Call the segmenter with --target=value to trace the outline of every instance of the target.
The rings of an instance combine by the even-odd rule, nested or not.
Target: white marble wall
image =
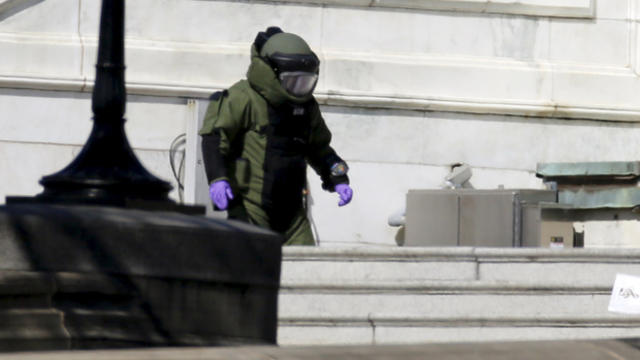
[[[306,38],[322,59],[321,79],[316,92],[334,136],[334,148],[351,163],[355,199],[348,207],[338,208],[336,195],[320,191],[316,176],[310,176],[313,200],[312,215],[321,244],[332,245],[362,243],[394,246],[397,229],[387,226],[387,216],[402,205],[408,188],[438,188],[452,163],[467,162],[474,168],[473,185],[479,188],[543,186],[534,175],[536,162],[634,160],[639,158],[640,84],[638,61],[640,0],[377,0],[286,0],[282,1],[140,0],[127,2],[127,81],[130,97],[127,128],[131,142],[147,167],[165,179],[172,179],[166,153],[173,138],[193,126],[197,112],[186,99],[203,98],[245,76],[249,47],[257,32],[274,24]],[[0,200],[7,194],[33,194],[39,191],[37,180],[69,163],[90,131],[89,93],[93,80],[100,1],[94,0],[0,0],[0,168],[5,175],[0,180]],[[633,237],[625,224],[617,244]]]
[[[0,182],[0,203],[4,202],[5,195],[35,195],[42,190],[38,182],[41,177],[56,172],[69,164],[78,153],[88,137],[92,126],[90,97],[90,93],[59,92],[12,89],[0,89],[0,108],[2,112],[0,119],[0,167],[2,175]],[[176,183],[169,165],[169,147],[176,136],[185,132],[187,121],[194,117],[193,108],[186,105],[186,100],[145,96],[129,96],[125,126],[129,139],[143,165],[155,175],[173,183],[175,189]],[[174,190],[172,197],[178,197]]]

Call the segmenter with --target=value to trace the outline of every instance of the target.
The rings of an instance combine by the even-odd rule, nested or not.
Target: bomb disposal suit
[[[201,129],[203,158],[212,200],[217,210],[227,210],[229,218],[242,220],[283,233],[287,245],[314,245],[313,237],[303,204],[304,193],[306,186],[306,167],[308,163],[321,177],[323,189],[340,194],[340,207],[351,201],[352,193],[347,175],[348,167],[330,146],[331,134],[322,117],[317,103],[312,94],[318,77],[319,60],[303,39],[294,34],[282,32],[279,28],[271,27],[265,32],[260,32],[251,48],[251,61],[246,80],[241,80],[227,90],[213,94]]]

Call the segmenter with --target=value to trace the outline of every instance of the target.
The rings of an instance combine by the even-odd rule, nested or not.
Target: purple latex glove
[[[225,180],[220,180],[211,184],[209,191],[210,197],[218,209],[222,210],[226,210],[228,206],[230,200],[234,198],[229,182]]]
[[[339,184],[335,186],[335,191],[339,194],[340,198],[339,206],[343,206],[347,204],[351,201],[353,195],[353,191],[348,184]]]

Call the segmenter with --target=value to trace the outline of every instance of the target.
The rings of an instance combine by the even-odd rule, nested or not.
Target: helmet
[[[272,68],[279,80],[281,85],[287,92],[295,97],[304,97],[312,93],[317,82],[319,70],[319,59],[302,38],[295,34],[282,32],[279,28],[270,27],[266,32],[259,33],[255,41],[256,49],[263,60]]]

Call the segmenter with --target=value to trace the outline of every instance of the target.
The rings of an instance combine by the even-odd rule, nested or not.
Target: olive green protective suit
[[[331,166],[342,161],[330,146],[331,134],[321,116],[318,104],[311,94],[302,98],[293,96],[283,89],[274,71],[252,46],[251,61],[246,80],[241,80],[227,90],[213,94],[200,133],[203,138],[203,153],[207,175],[210,184],[219,180],[227,180],[231,185],[234,197],[228,208],[229,218],[242,220],[283,233],[287,245],[314,245],[314,240],[303,203],[306,186],[306,167],[309,163],[321,177],[324,190],[333,191],[336,184],[349,183],[346,174],[337,176],[331,174]]]

